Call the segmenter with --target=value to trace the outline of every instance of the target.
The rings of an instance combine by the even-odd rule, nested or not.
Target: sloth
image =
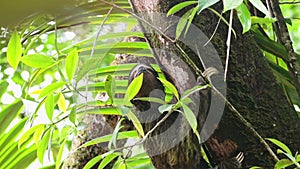
[[[139,100],[136,98],[145,97],[152,97],[159,98],[164,100],[165,96],[164,86],[163,85],[158,78],[158,73],[148,64],[143,64],[139,63],[131,71],[129,75],[128,81],[128,85],[138,76],[143,73],[143,80],[142,85],[139,91],[135,97],[131,101],[133,107],[133,111],[136,115],[140,121],[146,134],[149,131],[165,116],[167,112],[161,113],[158,110],[159,104],[146,101]],[[158,150],[164,146],[163,144],[170,142],[171,139],[167,140],[160,140],[156,136],[165,131],[172,125],[179,116],[179,112],[174,111],[163,123],[150,134],[151,140],[150,142],[147,138],[144,143],[144,147],[148,154]],[[184,147],[184,142],[168,152],[158,155],[151,157],[155,167],[160,166],[159,168],[173,169],[185,167],[185,168],[196,167],[194,164],[187,166],[180,165],[180,160],[184,163],[178,156],[176,161],[175,159],[174,165],[170,164],[168,165],[156,164],[155,161],[159,161],[163,158],[168,158],[165,161],[169,162],[173,160],[170,160],[170,154],[175,153],[182,153],[186,152],[186,147]],[[236,157],[230,158],[221,162],[213,167],[213,169],[232,169],[241,168],[241,162],[243,161],[244,157],[243,153],[239,153]],[[201,157],[201,168],[210,168],[208,164]],[[164,76],[170,81],[170,76],[165,72],[163,72]],[[209,101],[205,101],[203,102],[209,104]],[[205,83],[202,79],[201,83]],[[209,99],[209,97],[205,97],[205,99]],[[172,136],[167,137],[172,139]],[[199,150],[200,153],[200,147]]]

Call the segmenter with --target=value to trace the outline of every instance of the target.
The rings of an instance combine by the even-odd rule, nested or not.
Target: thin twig
[[[224,77],[224,82],[226,82],[227,75],[229,62],[230,51],[231,39],[231,32],[233,17],[233,10],[231,10],[230,15],[229,26],[228,30],[228,34],[226,43],[227,47],[226,60],[225,66]]]

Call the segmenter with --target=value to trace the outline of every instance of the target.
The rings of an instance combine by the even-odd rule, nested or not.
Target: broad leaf
[[[58,102],[57,103],[60,110],[65,113],[67,111],[66,102],[64,95],[61,93],[60,92]]]
[[[30,137],[33,137],[33,135],[36,131],[37,129],[42,127],[43,128],[44,128],[44,124],[39,124],[37,125],[32,127],[24,133],[21,137],[18,142],[18,147],[20,148],[22,145],[24,143],[30,139]]]
[[[254,6],[263,13],[267,16],[269,17],[270,15],[268,10],[262,2],[261,0],[249,0],[252,5]]]
[[[40,98],[44,97],[49,94],[54,92],[58,89],[62,87],[67,83],[65,82],[59,81],[61,82],[56,82],[52,84],[51,84],[43,89],[39,97]]]
[[[45,105],[46,113],[50,121],[52,121],[54,108],[55,104],[54,106],[54,98],[52,93],[50,93],[45,100]]]
[[[198,11],[199,13],[205,9],[211,6],[220,1],[221,0],[198,0]]]
[[[45,68],[55,63],[55,62],[51,57],[40,54],[30,54],[32,55],[27,55],[22,57],[21,60],[23,63],[31,67],[36,68]]]
[[[128,105],[126,104],[135,97],[138,93],[142,85],[143,81],[143,73],[141,74],[132,81],[129,85],[124,97],[124,101],[125,105]]]
[[[116,89],[116,82],[114,78],[112,77],[114,76],[108,75],[105,80],[105,89],[108,95],[112,102],[113,104],[113,101]]]
[[[243,1],[244,0],[223,0],[223,3],[224,7],[223,12],[225,12],[229,10],[237,8]]]
[[[244,33],[250,30],[251,26],[251,15],[247,7],[243,2],[241,5],[236,8],[239,20],[242,25],[243,29],[243,33]]]
[[[46,150],[48,146],[48,144],[50,140],[50,137],[51,133],[49,128],[44,134],[41,141],[40,141],[38,145],[39,145],[37,151],[37,155],[39,162],[43,164],[43,161]]]
[[[114,153],[107,155],[101,162],[99,166],[98,165],[98,169],[102,169],[114,159],[120,155],[120,153]]]
[[[131,110],[126,116],[128,117],[128,118],[133,124],[135,128],[142,137],[144,137],[145,134],[142,126],[140,122],[136,116]]]
[[[197,130],[197,120],[195,115],[190,108],[186,105],[182,103],[181,105],[184,111],[184,115],[187,120],[193,131],[196,135],[198,139],[199,142],[201,142],[200,137],[200,135],[198,131]]]
[[[66,73],[69,80],[70,81],[72,80],[76,71],[78,63],[79,58],[78,53],[76,48],[74,49],[70,52],[66,58]]]
[[[6,80],[2,80],[1,82],[0,80],[0,90],[1,88],[0,93],[0,100],[2,96],[5,92],[6,93],[7,88],[9,84],[8,83]]]
[[[174,6],[168,11],[167,16],[171,15],[177,12],[190,5],[197,4],[197,1],[187,1],[180,3]]]
[[[279,147],[283,150],[290,155],[292,155],[292,152],[291,151],[285,144],[278,140],[271,138],[267,138],[265,139],[270,141]]]
[[[3,133],[10,124],[11,122],[16,116],[21,109],[23,105],[22,101],[19,99],[17,99],[17,100],[3,109],[0,113],[0,136]]]
[[[22,47],[20,37],[17,31],[14,31],[12,35],[8,44],[7,51],[7,59],[8,63],[13,67],[11,68],[17,69],[17,67],[20,61],[22,53]]]
[[[179,99],[179,94],[176,87],[170,82],[165,79],[161,78],[157,78],[163,83],[163,86],[164,84],[166,88],[167,87],[174,95],[177,99],[178,101]]]

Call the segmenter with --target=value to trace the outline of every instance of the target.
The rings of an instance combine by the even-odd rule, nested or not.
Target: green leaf
[[[236,8],[239,20],[242,25],[243,29],[243,33],[244,33],[250,30],[251,26],[251,15],[247,7],[243,2],[241,5]]]
[[[190,5],[197,4],[197,1],[187,1],[180,3],[174,6],[168,11],[167,16],[171,15],[177,12]]]
[[[52,121],[53,117],[54,107],[55,106],[54,103],[54,98],[52,93],[50,93],[45,100],[45,105],[46,113],[50,121]]]
[[[22,57],[21,60],[23,63],[31,67],[36,68],[45,68],[55,63],[55,62],[51,57],[40,54],[30,54],[32,55],[27,55]]]
[[[41,127],[44,128],[44,124],[39,124],[37,125],[32,127],[25,132],[21,137],[18,142],[18,147],[20,148],[22,144],[26,142],[31,136],[32,138],[32,136],[36,131],[37,129]]]
[[[271,138],[267,138],[265,139],[270,141],[282,149],[287,153],[292,156],[293,155],[291,151],[285,144],[280,141],[276,139]]]
[[[190,9],[180,18],[176,28],[176,39],[180,39],[179,38],[182,33],[182,32],[186,26],[188,19],[192,12],[194,8],[192,9]]]
[[[161,78],[157,78],[163,83],[163,86],[164,84],[166,88],[167,87],[174,95],[177,99],[178,101],[179,99],[179,94],[175,86],[170,82],[165,79]]]
[[[74,49],[70,52],[69,53],[66,58],[66,73],[69,80],[70,81],[72,80],[76,71],[78,63],[79,58],[78,53],[76,48]]]
[[[33,138],[37,146],[39,144],[40,140],[41,137],[44,131],[45,127],[45,125],[40,125],[36,130],[34,133]]]
[[[119,120],[112,134],[112,138],[110,140],[108,144],[108,148],[111,149],[112,149],[112,145],[114,146],[113,148],[117,148],[117,140],[119,131],[124,127],[122,126],[121,125],[121,124],[124,119],[125,118],[121,118],[121,120]]]
[[[198,0],[198,11],[199,13],[205,9],[206,9],[211,6],[220,1],[221,0]]]
[[[71,111],[69,115],[69,119],[75,126],[76,120],[76,111],[74,107],[71,109]]]
[[[108,134],[110,135],[106,135],[101,137],[96,138],[85,143],[78,148],[85,147],[97,144],[106,142],[110,141],[111,137],[112,139],[112,134]],[[118,140],[122,139],[133,138],[139,138],[137,131],[133,130],[135,131],[129,131],[121,132],[119,133],[117,138]]]
[[[127,115],[128,118],[133,124],[138,133],[139,133],[143,138],[145,134],[142,126],[139,120],[136,116],[131,110]]]
[[[158,109],[160,113],[162,113],[170,111],[173,107],[175,105],[171,104],[166,104],[159,106],[159,108]]]
[[[282,169],[289,166],[293,164],[293,162],[287,159],[283,159],[279,160],[275,165],[274,168],[277,169]]]
[[[57,103],[59,108],[62,112],[66,112],[67,111],[66,102],[64,95],[61,93],[59,93],[59,98]]]
[[[138,100],[152,102],[161,104],[165,104],[167,103],[163,100],[159,98],[149,97],[138,97],[140,98],[135,98],[132,100]]]
[[[2,96],[5,92],[6,93],[7,88],[9,84],[6,80],[2,80],[1,82],[0,80],[0,90],[1,88],[0,93],[0,100]]]
[[[119,153],[114,153],[107,155],[101,162],[99,166],[98,165],[98,169],[102,169],[114,159],[120,155]]]
[[[37,155],[39,162],[43,164],[44,155],[48,146],[48,144],[50,140],[50,137],[51,133],[49,128],[44,134],[44,136],[43,136],[41,141],[39,142],[37,151]]]
[[[183,94],[182,98],[180,99],[183,99],[188,97],[194,93],[200,91],[200,90],[204,90],[208,88],[210,86],[208,85],[203,85],[205,86],[198,85],[196,86],[193,87],[193,88],[186,90]]]
[[[188,19],[189,20],[186,27],[185,32],[184,36],[185,35],[186,35],[190,27],[190,25],[191,25],[194,18],[197,12],[198,8],[196,7],[194,8],[193,9]]]
[[[60,148],[56,159],[55,165],[55,169],[59,169],[60,168],[62,155],[63,154],[65,145],[67,141],[67,139],[65,139],[61,145],[60,144]]]
[[[184,115],[187,120],[193,131],[196,135],[198,139],[199,142],[201,142],[199,132],[198,134],[197,127],[197,120],[195,115],[190,108],[186,105],[182,103],[181,105],[184,111]]]
[[[268,10],[262,2],[261,0],[249,0],[250,3],[260,11],[265,14],[265,15],[269,17],[270,15]]]
[[[52,84],[51,84],[43,89],[39,97],[39,99],[46,96],[47,95],[54,92],[58,89],[65,85],[66,83],[67,82],[58,81],[60,82],[56,82]]]
[[[93,158],[85,165],[83,169],[90,169],[91,168],[102,159],[102,155],[98,155],[100,156],[97,156]]]
[[[114,76],[108,75],[105,80],[105,89],[108,95],[112,102],[113,104],[113,101],[116,89],[116,82],[114,78],[112,77]]]
[[[143,73],[141,74],[137,77],[134,79],[133,80],[129,85],[124,97],[124,101],[125,105],[128,105],[126,104],[135,97],[138,93],[142,85],[143,81]]]
[[[17,31],[14,31],[12,35],[8,44],[7,51],[7,60],[11,67],[15,69],[17,69],[17,67],[20,61],[22,53],[22,47],[20,37]]]
[[[276,22],[276,18],[263,18],[255,16],[251,16],[251,23],[254,24],[270,24]]]
[[[23,105],[22,101],[19,99],[18,99],[11,104],[4,108],[0,113],[0,135],[4,133],[6,129],[10,124],[12,121],[16,116],[21,109],[22,109]]]
[[[223,0],[224,9],[223,12],[225,12],[229,10],[237,8],[243,1],[244,0]]]

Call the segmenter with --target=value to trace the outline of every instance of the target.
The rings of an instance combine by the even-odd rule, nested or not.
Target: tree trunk
[[[284,142],[295,152],[300,144],[299,127],[299,120],[293,107],[288,101],[282,89],[278,83],[262,53],[259,49],[251,33],[242,34],[242,29],[235,16],[233,26],[238,37],[232,38],[229,65],[229,70],[227,76],[227,98],[242,115],[258,132],[264,138],[275,138]],[[180,94],[194,85],[197,77],[194,67],[189,64],[185,64],[186,60],[182,58],[182,51],[177,47],[178,43],[199,68],[204,67],[198,58],[195,51],[191,50],[186,43],[183,43],[185,39],[180,42],[173,42],[167,37],[175,37],[175,31],[178,20],[167,20],[164,16],[158,17],[156,13],[162,13],[166,14],[171,7],[183,1],[175,0],[150,0],[146,1],[136,0],[130,0],[134,11],[144,20],[140,20],[148,42],[152,48],[157,61],[162,66],[165,71],[169,73]],[[221,121],[218,125],[217,129],[205,144],[214,162],[217,163],[234,156],[241,151],[245,154],[245,159],[242,167],[261,166],[269,167],[274,166],[274,161],[266,149],[259,141],[230,109],[226,105]],[[184,125],[177,131],[189,133],[181,142],[174,147],[159,154],[152,155],[151,158],[156,168],[160,169],[173,168],[200,168],[201,155],[199,143],[196,137],[191,130],[186,131],[188,125],[183,117],[179,116],[177,119]],[[217,51],[223,64],[225,65],[226,51],[227,50],[226,43],[228,26],[221,21],[216,33],[213,34],[219,18],[210,11],[205,10],[199,16],[195,17],[193,23],[204,32],[207,37],[213,36],[211,42]],[[185,40],[192,44],[197,44],[200,38],[188,33]],[[222,4],[217,4],[213,6],[217,11],[221,12],[222,8]],[[200,119],[198,115],[198,122],[204,121],[200,112]],[[214,66],[214,62],[209,62],[208,66]],[[161,32],[157,32],[153,27],[159,28]],[[169,143],[173,138],[171,137],[166,139]],[[178,15],[181,16],[183,13],[179,11]],[[152,148],[145,146],[148,151]],[[217,109],[216,104],[211,107]],[[167,145],[160,145],[161,148]],[[223,111],[221,106],[219,111]],[[207,53],[201,53],[202,56]],[[200,123],[202,127],[205,124]],[[145,23],[146,20],[150,24]],[[216,68],[221,72],[220,68]]]

